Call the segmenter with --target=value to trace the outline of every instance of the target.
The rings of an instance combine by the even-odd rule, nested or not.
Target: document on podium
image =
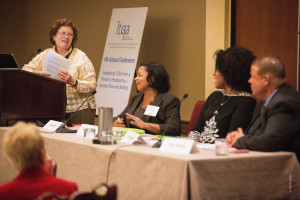
[[[60,77],[58,76],[58,72],[62,70],[68,71],[69,63],[70,65],[70,60],[69,60],[55,52],[51,49],[50,49],[47,55],[44,70],[44,72],[50,73],[52,75],[49,77],[54,78],[60,80]]]

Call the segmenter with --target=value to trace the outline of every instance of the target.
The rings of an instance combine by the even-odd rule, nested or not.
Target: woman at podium
[[[180,112],[179,111],[180,103],[179,99],[167,93],[170,87],[169,76],[167,72],[163,66],[157,63],[152,62],[150,63],[142,63],[137,71],[137,75],[135,78],[136,86],[138,93],[134,95],[125,109],[115,120],[113,124],[116,128],[117,127],[140,128],[151,134],[159,134],[175,136],[180,136],[181,132]]]
[[[74,23],[67,19],[58,19],[51,27],[49,34],[50,43],[54,46],[45,50],[32,59],[29,63],[24,65],[23,69],[41,75],[48,76],[52,75],[44,71],[47,55],[52,50],[70,61],[69,63],[68,70],[60,70],[57,75],[61,81],[66,82],[66,94],[67,98],[66,119],[68,119],[72,113],[76,112],[69,121],[68,125],[75,124],[94,124],[94,120],[96,109],[96,105],[94,96],[92,96],[81,106],[87,97],[89,97],[96,88],[96,77],[95,70],[91,62],[84,52],[74,47],[74,45],[78,37],[78,30]],[[80,110],[76,110],[80,107]]]

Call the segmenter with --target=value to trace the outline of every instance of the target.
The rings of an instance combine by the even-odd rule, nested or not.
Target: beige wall
[[[205,59],[206,57],[205,64],[205,100],[215,89],[213,78],[213,74],[215,70],[215,61],[214,54],[216,50],[221,49],[227,49],[230,45],[230,25],[231,27],[230,19],[231,9],[230,11],[231,5],[229,0],[206,0],[206,32]]]
[[[145,28],[138,60],[138,64],[144,61],[155,61],[163,64],[167,69],[171,78],[171,88],[170,93],[180,98],[186,93],[190,95],[181,105],[182,120],[189,121],[190,117],[195,101],[199,99],[203,99],[214,89],[213,86],[211,72],[207,73],[205,71],[210,70],[214,70],[214,63],[211,52],[224,47],[224,29],[225,17],[224,11],[225,7],[224,0],[132,0],[67,0],[63,1],[59,0],[44,1],[36,0],[18,1],[4,0],[0,0],[1,9],[0,16],[0,36],[1,40],[0,47],[0,53],[14,53],[20,65],[23,66],[30,54],[39,48],[45,49],[50,47],[48,36],[48,32],[51,24],[57,19],[63,17],[69,18],[77,25],[80,30],[79,37],[76,47],[84,51],[92,61],[98,75],[102,57],[112,10],[114,8],[145,7],[149,7]],[[216,36],[213,29],[206,28],[213,20],[219,32]],[[209,65],[204,61],[208,58],[211,60]],[[205,83],[205,79],[210,80]],[[206,48],[210,48],[209,52]]]

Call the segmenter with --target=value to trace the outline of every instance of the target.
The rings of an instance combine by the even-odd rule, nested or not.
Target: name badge
[[[176,138],[165,138],[162,143],[161,148],[160,146],[160,151],[165,152],[181,154],[187,155],[194,152],[198,152],[197,147],[194,140],[190,139]]]
[[[156,117],[158,111],[160,107],[151,105],[148,105],[145,112],[144,111],[144,115],[148,115],[151,116]]]
[[[139,143],[145,143],[144,139],[140,136],[140,134],[134,132],[129,130],[130,131],[127,131],[126,135],[121,139],[120,143],[128,144]]]

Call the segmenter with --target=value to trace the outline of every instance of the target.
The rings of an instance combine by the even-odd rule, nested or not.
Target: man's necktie
[[[250,129],[249,128],[249,133],[252,133],[253,130],[257,128],[260,123],[262,122],[265,110],[266,107],[263,105],[261,108],[260,113],[253,124],[252,125]]]

